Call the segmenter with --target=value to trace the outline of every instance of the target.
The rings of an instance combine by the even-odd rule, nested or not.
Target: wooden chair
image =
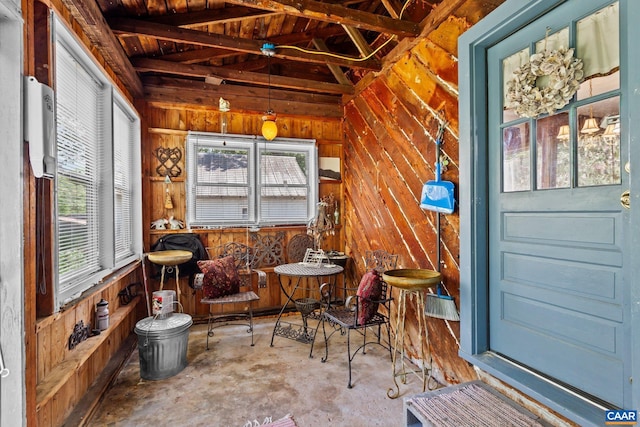
[[[253,290],[253,277],[256,273],[258,277],[258,284],[266,284],[266,273],[254,268],[254,259],[253,252],[250,247],[242,243],[230,242],[219,248],[205,248],[211,259],[233,256],[236,269],[240,278],[240,292],[216,298],[202,298],[200,303],[209,305],[208,326],[206,348],[209,349],[209,337],[213,337],[215,328],[233,324],[239,324],[248,326],[247,332],[251,334],[251,346],[254,346],[253,323],[253,303],[261,298]],[[224,304],[238,304],[244,307],[243,311],[224,313]],[[204,274],[199,272],[194,279],[194,289],[203,289]],[[221,314],[217,314],[214,311],[217,305]],[[217,256],[212,256],[213,252],[217,252]]]
[[[320,360],[324,363],[328,358],[329,340],[334,333],[340,331],[341,335],[347,335],[348,377],[348,388],[352,388],[352,361],[362,348],[362,354],[366,354],[366,345],[377,344],[389,350],[390,359],[392,359],[390,333],[390,325],[389,316],[391,299],[388,285],[380,277],[381,293],[377,300],[369,300],[369,303],[378,304],[378,311],[364,323],[359,323],[360,313],[360,298],[357,294],[349,296],[346,300],[344,306],[329,307],[321,313],[321,321],[325,343],[325,356]],[[381,276],[384,271],[395,268],[398,256],[379,250],[375,251],[367,251],[365,263],[367,271],[374,270]],[[362,337],[362,343],[352,352],[351,347],[351,332],[358,332]],[[328,284],[322,284],[321,289],[321,295],[332,290]],[[374,340],[367,340],[367,334],[368,329],[373,329]],[[386,327],[386,344],[382,340],[382,326]],[[334,329],[327,336],[327,327]],[[313,343],[309,356],[312,357]]]

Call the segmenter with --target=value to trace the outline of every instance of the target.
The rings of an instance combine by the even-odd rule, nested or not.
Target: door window
[[[528,191],[621,184],[619,45],[619,19],[618,6],[616,2],[553,32],[548,30],[544,38],[504,58],[502,62],[503,113],[502,118],[502,192]],[[574,56],[582,61],[578,72],[583,74],[576,92],[566,106],[547,114],[527,114],[508,96],[509,88],[522,79],[521,68],[528,64],[533,54],[552,51],[561,51],[574,48]],[[550,84],[547,75],[536,78],[535,86],[542,90]],[[566,86],[561,84],[558,89],[564,90]],[[526,93],[529,97],[540,94]]]

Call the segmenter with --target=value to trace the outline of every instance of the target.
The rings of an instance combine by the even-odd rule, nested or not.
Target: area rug
[[[271,416],[264,419],[263,423],[260,423],[256,420],[245,423],[244,427],[298,427],[295,421],[291,415],[287,414],[286,416],[276,421],[272,421]]]
[[[471,427],[491,427],[500,426],[535,427],[550,426],[546,422],[481,381],[473,381],[414,396],[405,400],[405,414],[407,418],[407,426],[418,425],[438,427],[462,426]]]

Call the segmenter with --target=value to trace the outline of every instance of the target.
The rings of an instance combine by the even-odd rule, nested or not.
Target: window
[[[552,33],[507,57],[503,61],[503,182],[503,191],[508,192],[616,185],[621,184],[620,114],[620,79],[619,4],[615,2]],[[568,47],[575,47],[575,57],[581,58],[584,77],[575,95],[569,104],[553,114],[530,119],[520,117],[512,107],[508,107],[506,102],[507,84],[514,76],[514,71],[528,61],[531,54]],[[541,77],[535,84],[546,84],[546,80]]]
[[[77,296],[115,269],[134,259],[141,246],[139,231],[140,214],[133,208],[133,200],[140,197],[140,185],[133,180],[139,170],[139,126],[137,116],[112,89],[110,84],[60,21],[55,19],[55,66],[57,169],[56,179],[57,271],[57,298],[60,305]]]
[[[114,176],[113,181],[114,187],[115,258],[117,263],[135,254],[134,223],[135,189],[132,171],[136,170],[136,162],[139,162],[140,156],[136,155],[137,151],[139,130],[138,121],[136,117],[132,115],[122,102],[117,101],[113,103],[113,114]]]
[[[254,136],[236,136],[206,133],[190,133],[187,138],[188,162],[187,170],[189,178],[187,200],[188,220],[189,226],[202,227],[212,226],[294,224],[307,223],[314,215],[317,196],[317,156],[315,141],[281,138],[269,142]]]

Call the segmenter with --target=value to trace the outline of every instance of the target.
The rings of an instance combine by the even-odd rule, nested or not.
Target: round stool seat
[[[192,252],[184,250],[168,250],[162,251],[152,252],[148,254],[149,261],[155,264],[166,266],[172,266],[182,264],[186,262],[191,260],[193,256]]]

